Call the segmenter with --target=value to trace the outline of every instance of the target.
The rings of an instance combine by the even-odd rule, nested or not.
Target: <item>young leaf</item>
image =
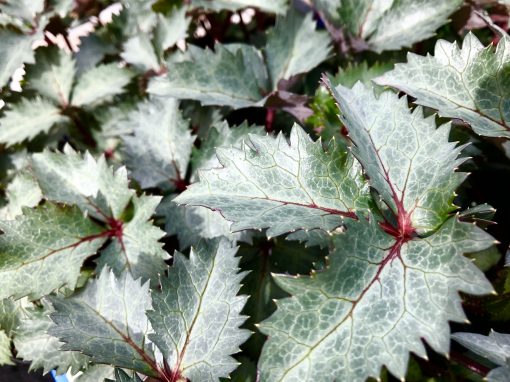
[[[334,235],[335,249],[331,254],[328,268],[309,277],[276,276],[276,283],[293,297],[277,301],[277,312],[261,324],[260,330],[269,337],[263,349],[259,363],[260,381],[306,381],[331,380],[361,382],[370,377],[378,378],[383,364],[398,378],[404,379],[410,352],[426,358],[422,337],[436,352],[447,353],[449,349],[449,321],[466,321],[458,291],[474,294],[485,294],[492,291],[492,287],[479,269],[461,254],[486,248],[493,243],[490,236],[472,224],[458,222],[455,218],[451,218],[436,232],[425,239],[402,240],[389,235],[371,218],[370,220],[348,221],[346,234]]]
[[[11,341],[4,331],[0,329],[0,366],[5,365],[13,365],[12,359],[11,348]]]
[[[72,105],[80,107],[94,105],[107,101],[112,97],[123,92],[123,88],[128,84],[133,76],[133,73],[127,69],[118,67],[117,63],[111,63],[98,66],[91,69],[83,74],[78,79],[72,95]]]
[[[281,14],[285,13],[287,6],[287,0],[217,0],[213,1],[207,0],[192,0],[192,5],[195,7],[202,7],[209,10],[218,11],[222,10],[237,11],[243,8],[250,7],[258,8],[263,11]]]
[[[17,357],[22,359],[30,363],[30,370],[42,369],[44,374],[48,373],[52,370],[56,370],[58,374],[65,374],[69,369],[74,374],[87,366],[90,360],[89,357],[78,352],[67,352],[59,350],[63,344],[56,338],[48,334],[48,330],[55,326],[48,315],[52,310],[46,303],[41,307],[32,307],[31,309],[25,310],[25,314],[16,330],[14,338],[14,343],[17,353]]]
[[[124,141],[127,167],[131,170],[133,176],[144,189],[159,186],[167,188],[183,187],[182,183],[185,178],[192,147],[195,137],[191,135],[188,122],[184,120],[178,107],[178,101],[171,98],[151,97],[149,101],[142,103],[138,108],[127,115],[127,120],[123,122],[126,127],[132,129],[133,135],[124,136]]]
[[[411,95],[417,99],[415,103],[437,109],[440,115],[451,118],[459,118],[470,124],[475,132],[479,134],[494,137],[503,137],[510,138],[510,95],[507,90],[510,79],[507,62],[510,58],[510,39],[507,35],[503,35],[495,51],[492,46],[484,47],[474,35],[469,33],[464,40],[460,49],[455,43],[439,40],[436,44],[434,56],[422,57],[409,52],[407,64],[397,64],[394,70],[389,72],[375,80],[379,84],[395,87]]]
[[[465,179],[465,174],[453,171],[464,161],[457,158],[461,149],[448,141],[450,126],[445,124],[437,129],[433,116],[424,119],[422,110],[419,106],[412,113],[407,106],[407,99],[388,91],[376,96],[371,88],[359,83],[350,90],[341,86],[332,89],[333,94],[339,104],[341,119],[347,128],[354,144],[353,151],[369,177],[371,185],[377,190],[386,204],[391,208],[398,220],[399,228],[409,234],[413,232],[424,233],[430,232],[442,224],[454,207],[452,203],[455,189]]]
[[[79,351],[89,356],[93,362],[113,365],[138,371],[150,376],[155,376],[157,368],[153,353],[147,341],[147,334],[152,330],[144,312],[151,307],[151,302],[148,283],[142,284],[138,281],[133,280],[129,274],[125,273],[117,279],[112,272],[105,268],[100,274],[98,279],[90,282],[84,290],[69,298],[57,297],[48,297],[56,311],[51,314],[51,319],[57,324],[50,329],[49,333],[65,343],[61,350]]]
[[[107,222],[109,218],[119,219],[124,211],[135,191],[129,189],[127,175],[125,168],[120,168],[116,171],[108,167],[104,155],[96,161],[88,152],[82,155],[74,150],[67,144],[62,153],[46,151],[39,153],[33,154],[31,164],[37,180],[46,199],[58,202],[78,205],[83,211],[88,213],[100,220]]]
[[[0,29],[0,89],[6,85],[13,74],[13,73],[25,63],[34,63],[34,53],[32,49],[33,43],[38,40],[45,39],[41,31],[37,30],[37,33],[28,36],[5,29]]]
[[[313,115],[307,119],[306,123],[310,123],[325,142],[334,137],[342,143],[347,143],[343,126],[338,119],[338,109],[332,96],[325,86],[319,86],[316,91],[312,102],[310,106],[313,111]],[[377,62],[370,67],[365,60],[364,62],[354,64],[350,63],[344,68],[340,67],[337,73],[334,77],[329,77],[333,86],[342,85],[351,89],[356,82],[360,81],[368,85],[373,78],[383,74],[394,66],[388,62],[379,63]]]
[[[150,279],[155,279],[158,274],[163,273],[167,266],[164,261],[170,258],[167,252],[162,248],[163,244],[158,241],[165,235],[165,232],[153,225],[150,219],[162,197],[143,195],[139,197],[133,197],[133,217],[129,221],[122,224],[122,231],[120,235],[113,240],[102,252],[98,260],[98,267],[101,268],[106,264],[113,270],[116,275],[120,275],[124,272],[129,272],[134,279],[140,278],[144,281]]]
[[[225,105],[234,108],[240,108],[258,105],[263,103],[263,93],[264,89],[260,89],[257,74],[265,69],[262,62],[253,66],[246,66],[244,52],[240,49],[233,53],[221,44],[216,44],[214,52],[208,49],[200,49],[196,48],[190,50],[191,60],[175,63],[166,76],[153,78],[149,83],[148,92],[156,95],[167,96],[183,99],[192,99],[200,101],[204,105]]]
[[[234,222],[231,229],[235,231],[252,228],[260,229],[269,228],[267,235],[274,236],[300,229],[310,229],[319,228],[330,231],[341,225],[345,217],[357,218],[353,211],[367,207],[369,196],[368,188],[362,177],[358,163],[347,153],[340,150],[332,140],[326,152],[321,141],[313,142],[300,126],[295,125],[292,130],[289,144],[281,133],[277,137],[249,135],[249,143],[245,143],[241,149],[231,148],[218,149],[217,154],[223,167],[200,172],[200,182],[192,185],[175,199],[176,203],[208,207],[221,212],[226,219]]]
[[[38,49],[36,55],[35,65],[28,66],[26,76],[28,88],[35,90],[41,95],[66,108],[69,103],[75,72],[75,62],[70,55],[63,50],[54,46],[46,49]]]
[[[330,39],[326,31],[315,31],[316,24],[312,18],[312,13],[309,13],[304,16],[293,10],[288,13],[285,17],[277,18],[276,25],[273,30],[269,33],[265,53],[273,90],[277,88],[278,83],[281,79],[286,80],[295,75],[309,71],[318,65],[326,59],[330,53]]]
[[[49,202],[33,209],[24,209],[24,214],[11,221],[0,221],[0,228],[4,233],[0,237],[0,299],[12,296],[16,298],[27,296],[36,300],[62,286],[66,286],[73,289],[77,281],[81,265],[86,258],[94,254],[106,240],[107,236],[100,226],[83,216],[82,212],[78,208],[55,205]],[[42,272],[44,277],[39,277]]]
[[[238,273],[239,259],[235,257],[236,250],[226,240],[216,241],[204,243],[191,250],[189,260],[179,253],[175,254],[173,267],[169,271],[168,277],[161,278],[162,292],[152,294],[154,310],[147,313],[154,330],[154,334],[149,334],[149,339],[157,345],[176,380],[184,378],[194,381],[216,381],[222,377],[227,377],[237,366],[237,362],[230,356],[239,351],[239,347],[250,335],[249,331],[239,328],[246,319],[240,313],[247,299],[247,296],[237,296],[244,273]]]
[[[53,125],[68,121],[68,118],[62,115],[60,110],[50,101],[40,98],[29,99],[23,98],[19,103],[11,104],[9,108],[0,119],[0,143],[4,143],[8,146],[23,142],[25,140],[29,140],[41,133],[48,132]]]

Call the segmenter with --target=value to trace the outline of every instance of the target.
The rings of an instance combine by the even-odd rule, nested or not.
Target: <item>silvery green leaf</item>
[[[44,0],[4,0],[0,5],[0,11],[14,17],[18,17],[23,19],[29,22],[33,21],[36,15],[43,11],[44,7]]]
[[[138,68],[143,71],[147,71],[152,70],[156,72],[160,69],[160,63],[153,46],[150,35],[141,33],[128,39],[123,45],[123,50],[121,57],[128,63]]]
[[[249,238],[249,233],[245,232],[232,233],[230,228],[232,223],[226,220],[217,212],[212,211],[208,208],[197,206],[180,206],[173,202],[173,196],[169,196],[164,199],[158,207],[158,214],[165,218],[165,231],[170,235],[177,235],[179,242],[180,249],[182,250],[198,244],[203,239],[211,239],[219,237],[224,237],[233,242]]]
[[[132,36],[141,33],[149,33],[152,29],[156,21],[157,15],[152,9],[153,1],[127,0],[122,0],[120,1],[123,6],[122,12],[126,17],[126,24],[123,26],[125,35]]]
[[[32,47],[33,43],[38,40],[45,39],[40,31],[31,35],[24,35],[5,29],[0,29],[0,88],[3,88],[7,84],[13,73],[25,63],[34,63],[34,53]]]
[[[499,333],[492,330],[488,336],[474,333],[459,332],[452,334],[452,338],[456,341],[475,353],[485,358],[498,365],[510,367],[510,334]]]
[[[42,98],[33,98],[35,99],[22,98],[20,102],[8,106],[9,108],[0,119],[0,142],[10,146],[33,138],[42,133],[47,133],[54,124],[68,122],[68,118],[62,115],[60,109],[52,102]]]
[[[33,154],[31,162],[32,168],[45,198],[58,202],[78,205],[82,210],[103,221],[107,221],[110,216],[118,220],[135,192],[128,188],[128,181],[126,169],[122,167],[114,171],[106,162],[103,155],[97,161],[89,153],[81,154],[73,150],[70,146],[66,145],[63,153],[46,151],[39,153]]]
[[[14,344],[17,351],[17,357],[30,362],[30,370],[42,369],[44,374],[48,373],[55,369],[59,375],[64,374],[70,369],[73,374],[86,367],[89,362],[89,357],[78,352],[71,352],[59,350],[63,343],[48,333],[48,330],[56,325],[50,319],[49,315],[52,310],[49,305],[45,304],[41,307],[36,307],[26,310],[26,314],[16,329],[14,340]]]
[[[73,9],[75,5],[74,0],[49,0],[49,4],[51,7],[52,12],[57,15],[61,18],[65,18]],[[80,48],[81,50],[81,45]]]
[[[175,203],[201,206],[220,211],[227,220],[233,221],[232,230],[237,231],[252,228],[258,229],[269,228],[267,235],[274,236],[300,229],[310,229],[319,228],[330,231],[340,226],[345,217],[355,218],[354,210],[366,208],[370,197],[368,187],[361,174],[360,166],[351,155],[342,151],[332,140],[325,152],[321,141],[313,142],[300,126],[294,125],[290,137],[290,144],[281,133],[277,137],[267,136],[249,135],[241,149],[233,148],[221,148],[216,151],[223,168],[200,171],[200,182],[194,184],[176,198]]]
[[[324,13],[329,20],[338,26],[344,27],[351,35],[364,39],[367,43],[369,48],[379,53],[385,50],[395,50],[405,47],[409,47],[414,43],[432,37],[438,28],[448,22],[448,17],[459,8],[462,2],[461,0],[451,0],[447,1],[437,0],[314,0],[318,9]]]
[[[192,0],[192,7],[202,7],[206,9],[216,11],[225,10],[236,11],[248,7],[254,7],[266,12],[282,14],[286,12],[288,0]]]
[[[124,143],[125,161],[133,176],[140,184],[144,188],[163,186],[167,188],[173,188],[186,177],[186,173],[195,136],[191,135],[188,121],[184,120],[178,106],[178,101],[172,98],[153,97],[141,104],[137,109],[128,113],[123,125],[131,130],[134,134],[123,136]]]
[[[131,80],[133,73],[125,68],[120,68],[117,63],[110,63],[97,66],[83,73],[78,79],[73,91],[71,103],[75,106],[81,107],[95,105],[109,100],[114,96],[123,92],[125,87]]]
[[[441,116],[460,119],[470,124],[475,132],[479,134],[494,137],[503,137],[510,138],[510,96],[507,90],[510,83],[510,76],[506,68],[506,64],[510,58],[510,39],[507,35],[503,35],[496,49],[491,46],[486,47],[470,32],[465,38],[460,49],[457,45],[440,39],[436,44],[434,55],[424,57],[409,53],[407,63],[395,65],[395,69],[376,79],[377,83],[397,88],[416,98],[415,103],[436,109]]]
[[[492,370],[487,374],[486,378],[488,382],[508,382],[510,379],[510,367],[500,367]]]
[[[76,61],[76,73],[78,76],[96,66],[101,62],[106,54],[113,54],[117,53],[117,49],[113,43],[101,38],[95,34],[91,34],[80,39],[80,47],[79,51],[75,53],[74,57]]]
[[[237,249],[225,240],[202,243],[190,252],[189,260],[179,253],[175,254],[173,267],[169,271],[168,276],[161,279],[161,292],[152,294],[154,310],[147,313],[155,332],[148,337],[158,346],[172,373],[194,381],[216,381],[222,377],[227,377],[239,365],[231,355],[239,351],[239,347],[250,335],[249,331],[239,328],[246,319],[240,313],[246,301],[247,296],[237,296],[244,273],[238,273],[239,258],[234,257]]]
[[[392,7],[383,13],[377,22],[377,26],[373,31],[369,28],[362,27],[362,37],[367,38],[370,48],[378,52],[386,50],[395,50],[404,47],[411,47],[413,43],[424,40],[430,37],[434,36],[436,30],[449,21],[449,16],[461,6],[462,0],[403,0],[399,1],[392,1]],[[375,2],[388,3],[386,0],[375,0]]]
[[[279,80],[286,80],[295,75],[302,73],[308,72],[327,59],[331,50],[330,43],[331,41],[326,31],[316,31],[316,23],[312,18],[313,14],[309,13],[305,15],[301,15],[296,10],[292,10],[284,17],[278,17],[274,29],[269,32],[265,52],[267,62],[273,90],[277,88]]]
[[[449,353],[449,321],[466,321],[458,292],[480,295],[490,293],[493,289],[481,271],[461,254],[486,248],[493,243],[490,236],[472,224],[462,223],[452,216],[436,232],[424,239],[416,238],[404,241],[387,234],[373,218],[346,221],[346,233],[334,235],[335,250],[330,254],[328,268],[311,276],[301,277],[276,275],[276,283],[293,297],[278,300],[276,312],[261,324],[260,330],[270,337],[264,346],[259,363],[260,381],[309,381],[330,380],[362,382],[371,377],[378,379],[383,365],[397,378],[404,379],[410,351],[421,357],[427,357],[422,338],[438,353]]]
[[[42,194],[39,186],[33,175],[28,170],[17,174],[7,186],[5,192],[6,194],[7,204],[0,208],[0,220],[12,220],[17,216],[22,214],[22,207],[35,207],[42,200]]]
[[[149,81],[148,92],[157,95],[174,97],[180,99],[191,99],[199,101],[204,105],[225,105],[236,109],[263,104],[263,94],[265,90],[259,87],[259,77],[262,69],[259,64],[246,67],[243,49],[238,49],[235,54],[220,44],[216,44],[214,52],[208,49],[190,48],[191,59],[180,62],[174,63],[171,70],[164,76],[153,78]],[[250,61],[254,64],[258,61]]]
[[[92,362],[112,365],[135,370],[153,377],[157,368],[151,348],[147,341],[147,334],[152,330],[144,312],[151,307],[151,300],[148,283],[143,284],[138,280],[134,281],[128,273],[124,273],[119,279],[109,270],[105,267],[100,274],[98,279],[90,282],[87,287],[77,294],[69,298],[55,297],[48,297],[56,311],[51,314],[51,319],[57,324],[51,328],[49,333],[65,343],[61,350],[79,351],[89,356]]]
[[[8,336],[12,336],[15,330],[19,325],[22,318],[26,317],[26,309],[33,305],[25,298],[15,300],[11,298],[6,299],[0,300],[0,327]]]
[[[256,79],[258,88],[262,90],[270,88],[268,70],[266,66],[262,52],[252,45],[248,45],[243,43],[229,43],[222,46],[228,50],[235,55],[241,54],[242,55],[245,68],[249,68],[253,70],[253,74]]]
[[[69,103],[70,96],[75,74],[75,62],[73,58],[62,49],[61,50],[54,46],[50,48],[42,48],[37,50],[35,60],[36,64],[28,66],[26,78],[27,82],[27,87],[38,92],[41,95],[58,104],[62,107],[66,107]]]
[[[239,240],[248,241],[251,233],[246,232],[232,233],[230,229],[232,223],[224,219],[219,213],[200,206],[179,206],[172,201],[173,197],[168,197],[163,200],[157,212],[165,217],[165,230],[170,235],[177,235],[179,240],[180,248],[184,249],[197,244],[202,238],[209,239],[223,236],[234,242]],[[240,149],[243,141],[249,133],[263,135],[264,129],[258,126],[250,126],[246,123],[230,128],[225,120],[213,125],[208,131],[208,135],[202,137],[200,149],[194,150],[192,157],[192,181],[198,180],[198,171],[213,168],[222,167],[216,155],[216,147],[235,147]]]
[[[162,197],[142,195],[141,197],[132,197],[133,209],[133,217],[122,225],[122,235],[113,239],[111,243],[102,251],[98,261],[98,267],[101,268],[105,265],[109,266],[115,274],[120,276],[124,273],[129,273],[133,279],[137,279],[141,278],[143,281],[156,278],[159,274],[163,273],[167,267],[164,261],[170,258],[167,252],[162,248],[163,244],[159,240],[166,234],[162,230],[154,225],[150,219]]]
[[[340,86],[331,89],[339,105],[342,121],[347,128],[353,144],[353,152],[364,168],[369,178],[370,183],[379,193],[384,201],[393,211],[398,218],[401,227],[411,226],[416,231],[420,233],[430,232],[442,224],[454,207],[452,203],[455,190],[465,177],[464,173],[454,171],[464,161],[458,157],[462,147],[455,147],[455,143],[448,142],[450,128],[448,124],[436,128],[434,115],[424,119],[422,108],[418,107],[413,111],[409,110],[406,97],[399,98],[395,93],[388,91],[376,96],[371,88],[359,83],[351,90]]]
[[[213,125],[208,131],[207,136],[202,137],[202,142],[200,148],[193,151],[192,160],[192,179],[195,179],[199,170],[205,170],[220,167],[221,164],[216,155],[216,149],[223,147],[232,147],[241,149],[244,141],[248,138],[248,134],[264,135],[265,131],[262,126],[249,125],[245,122],[238,126],[234,126],[230,127],[226,121],[222,121]]]
[[[78,208],[61,206],[48,202],[33,209],[24,208],[22,215],[13,220],[0,222],[0,228],[3,233],[0,237],[0,299],[12,296],[16,298],[27,296],[32,299],[38,299],[63,286],[74,290],[82,263],[88,257],[96,253],[106,239],[100,226],[87,219]],[[44,277],[39,276],[44,273]]]
[[[191,21],[191,17],[186,17],[186,7],[183,7],[173,10],[171,14],[166,16],[158,13],[158,19],[154,33],[154,43],[158,51],[160,56],[168,49],[174,46],[178,41],[186,38],[189,25]]]

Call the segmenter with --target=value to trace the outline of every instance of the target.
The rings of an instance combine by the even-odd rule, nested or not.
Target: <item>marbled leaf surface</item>
[[[151,308],[151,302],[148,283],[143,284],[138,280],[133,280],[128,273],[124,273],[120,278],[116,278],[112,272],[105,268],[96,280],[89,283],[86,288],[79,293],[69,298],[57,297],[48,297],[56,311],[51,314],[51,319],[57,324],[51,328],[49,333],[65,343],[63,350],[79,351],[89,356],[93,362],[108,364],[124,368],[136,370],[147,375],[155,375],[156,365],[153,353],[147,340],[147,334],[152,331],[145,314],[146,310]]]
[[[410,352],[426,358],[426,353],[422,338],[438,353],[449,352],[449,321],[462,322],[466,320],[458,293],[486,294],[492,291],[492,287],[483,274],[470,260],[462,256],[464,252],[485,249],[493,243],[491,237],[471,224],[459,222],[451,217],[437,232],[424,239],[418,238],[403,242],[385,233],[373,219],[348,222],[346,233],[333,236],[335,250],[330,254],[328,268],[308,276],[300,277],[276,275],[277,284],[292,296],[278,301],[276,312],[259,327],[268,337],[259,362],[260,381],[307,381],[330,380],[362,382],[369,377],[378,378],[383,364],[394,376],[404,379]]]
[[[238,273],[239,259],[234,256],[238,248],[233,248],[227,240],[216,240],[202,243],[191,251],[189,259],[178,253],[175,254],[173,266],[170,270],[168,276],[161,279],[161,292],[152,294],[154,310],[147,313],[155,333],[148,336],[159,348],[173,374],[195,381],[216,381],[221,377],[227,377],[237,366],[237,362],[231,355],[239,351],[239,347],[250,335],[249,331],[239,328],[246,318],[240,314],[248,296],[237,296],[244,273]]]
[[[416,232],[423,233],[429,232],[442,224],[454,207],[452,203],[455,190],[464,179],[466,174],[454,171],[464,161],[458,158],[461,148],[448,141],[450,129],[448,123],[436,129],[435,116],[425,118],[420,107],[412,111],[408,108],[406,97],[399,98],[395,93],[387,91],[376,97],[372,88],[359,83],[351,90],[341,85],[331,90],[339,105],[342,121],[347,128],[353,143],[352,151],[361,163],[369,178],[369,182],[378,192],[397,217],[402,228],[411,226]]]
[[[395,65],[395,69],[374,80],[379,84],[392,86],[416,98],[415,103],[436,109],[441,116],[460,119],[470,124],[475,132],[484,136],[510,138],[510,95],[509,91],[510,77],[509,61],[510,57],[510,37],[504,34],[496,48],[490,46],[486,47],[470,32],[464,39],[461,49],[456,43],[439,40],[436,44],[434,55],[421,56],[409,53],[407,63]]]
[[[11,104],[0,119],[0,142],[10,146],[28,140],[32,139],[41,133],[47,133],[55,124],[67,122],[69,119],[62,115],[60,109],[52,102],[43,98],[23,98],[19,103]]]
[[[25,208],[22,215],[13,220],[0,222],[0,228],[3,233],[0,237],[0,298],[13,297],[17,298],[28,296],[32,299],[38,299],[63,286],[73,289],[76,284],[83,261],[88,257],[96,253],[106,239],[102,227],[83,216],[82,212],[77,208],[58,205],[48,202],[33,209]]]
[[[250,135],[241,149],[231,148],[217,149],[217,155],[223,167],[200,172],[200,182],[192,185],[174,200],[180,204],[205,206],[214,210],[219,210],[226,219],[234,222],[231,229],[235,231],[251,228],[268,228],[268,235],[273,236],[300,229],[320,228],[329,231],[341,225],[345,217],[355,218],[353,211],[359,208],[366,208],[369,196],[368,188],[362,177],[359,164],[347,153],[341,151],[332,140],[326,152],[320,141],[314,142],[297,124],[292,130],[289,143],[281,133],[277,137]]]
[[[78,352],[66,351],[59,350],[63,344],[54,336],[48,334],[48,330],[55,325],[48,315],[52,310],[51,306],[45,304],[39,308],[35,306],[25,310],[25,314],[16,330],[14,338],[14,344],[17,351],[17,357],[27,362],[30,362],[30,370],[36,370],[41,369],[44,374],[48,373],[52,370],[56,370],[59,375],[64,374],[69,370],[75,374],[87,366],[90,360],[89,357]]]
[[[70,145],[65,145],[63,152],[52,152],[48,150],[32,155],[31,164],[36,178],[46,199],[62,203],[76,204],[84,211],[102,221],[106,221],[111,217],[119,219],[135,192],[128,188],[127,170],[123,166],[115,171],[112,167],[109,167],[104,156],[96,159],[87,152],[83,154],[79,153],[72,149]]]

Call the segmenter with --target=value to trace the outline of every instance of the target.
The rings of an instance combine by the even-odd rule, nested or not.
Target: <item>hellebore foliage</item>
[[[295,381],[431,380],[506,381],[510,378],[509,311],[510,275],[507,251],[510,207],[503,179],[510,175],[510,100],[509,7],[508,2],[416,0],[300,0],[142,1],[0,0],[0,182],[2,189],[0,212],[0,365],[13,365],[17,359],[30,363],[30,371],[77,375],[78,382],[97,381]],[[83,23],[92,31],[86,36],[76,34]]]

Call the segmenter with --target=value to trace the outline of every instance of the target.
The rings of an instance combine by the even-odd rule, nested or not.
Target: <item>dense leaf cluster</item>
[[[510,70],[509,3],[504,1],[419,0],[193,0],[189,1],[155,0],[0,0],[0,184],[3,189],[0,211],[0,365],[28,362],[31,369],[76,375],[76,381],[259,381],[470,380],[506,381],[510,379],[510,342],[504,328],[510,321],[510,276],[507,252],[510,204],[499,177],[510,174]]]

